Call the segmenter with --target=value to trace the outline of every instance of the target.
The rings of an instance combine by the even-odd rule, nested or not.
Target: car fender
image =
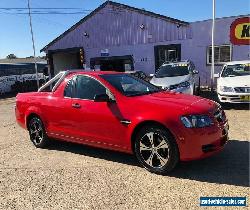
[[[36,106],[31,106],[26,110],[25,115],[25,124],[26,128],[28,125],[27,126],[27,121],[28,117],[32,114],[38,115],[41,119],[46,129],[46,127],[47,123],[46,118],[43,114],[42,110],[40,110],[42,109]]]
[[[177,145],[181,144],[180,143],[180,139],[183,138],[178,134],[178,130],[180,129],[179,125],[181,125],[174,120],[171,119],[176,119],[169,116],[167,116],[163,114],[162,115],[157,117],[152,114],[150,117],[150,115],[146,118],[137,117],[132,120],[131,119],[131,124],[127,127],[129,128],[128,133],[127,139],[129,139],[129,143],[131,148],[133,149],[134,139],[136,134],[143,125],[150,124],[157,124],[165,128],[172,134],[176,141]]]

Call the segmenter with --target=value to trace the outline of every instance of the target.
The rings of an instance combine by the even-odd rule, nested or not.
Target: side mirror
[[[94,96],[94,101],[97,102],[112,102],[113,100],[106,94],[98,94]]]
[[[193,70],[193,74],[198,74],[200,72],[197,70]]]
[[[214,78],[219,78],[219,74],[217,73],[218,74],[214,74]]]

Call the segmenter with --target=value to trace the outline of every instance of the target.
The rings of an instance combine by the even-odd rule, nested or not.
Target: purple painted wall
[[[200,72],[201,80],[202,85],[209,85],[210,81],[210,72],[211,66],[206,64],[206,56],[207,48],[211,42],[211,20],[196,22],[192,23],[188,26],[183,25],[178,28],[176,23],[138,13],[131,10],[118,8],[108,5],[96,14],[80,25],[75,29],[53,44],[46,50],[55,50],[76,47],[83,47],[85,52],[86,65],[89,66],[90,58],[101,56],[101,50],[109,49],[109,56],[114,56],[133,55],[135,69],[144,71],[147,73],[155,73],[155,67],[154,46],[158,45],[181,44],[181,53],[182,59],[189,59],[193,61]],[[216,19],[216,30],[215,41],[216,45],[226,44],[230,44],[229,35],[230,25],[237,17]],[[249,59],[249,46],[238,46],[232,45],[232,60],[240,60]],[[216,73],[220,70],[221,66],[216,66]],[[145,25],[144,31],[140,27],[141,23]],[[89,37],[83,36],[84,32],[88,33]],[[143,58],[147,58],[147,61],[143,61]]]
[[[199,69],[202,80],[202,84],[206,85],[210,85],[210,75],[211,65],[207,65],[207,47],[211,45],[211,34],[212,20],[207,20],[205,21],[200,21],[192,23],[191,24],[192,29],[193,33],[193,37],[191,41],[183,44],[183,59],[191,59],[195,64],[198,71]],[[225,45],[223,44],[231,45],[232,49],[232,60],[245,60],[250,59],[249,55],[250,55],[249,45],[241,46],[232,45],[230,41],[230,26],[233,21],[239,17],[230,17],[224,18],[216,19],[215,26],[215,45]],[[217,64],[215,67],[215,72],[217,73],[221,70],[222,66]]]
[[[191,31],[190,27],[183,25],[178,28],[176,23],[138,13],[132,10],[116,8],[112,5],[108,5],[86,21],[54,44],[48,48],[48,50],[61,49],[73,47],[84,47],[85,49],[102,48],[100,49],[116,46],[122,46],[144,44],[174,40],[179,40],[191,38]],[[140,27],[141,23],[145,25],[145,29],[143,31]],[[83,36],[84,32],[89,33],[89,38]]]

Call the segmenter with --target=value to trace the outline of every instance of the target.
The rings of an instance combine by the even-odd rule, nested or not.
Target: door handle
[[[73,103],[72,106],[74,108],[81,108],[81,105],[77,103]]]

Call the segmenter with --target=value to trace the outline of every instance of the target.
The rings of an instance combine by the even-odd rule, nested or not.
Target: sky
[[[30,0],[31,4],[31,8],[78,8],[85,11],[80,14],[66,14],[62,15],[56,14],[36,14],[32,15],[32,19],[35,43],[36,51],[36,55],[45,55],[40,53],[40,50],[47,44],[85,16],[100,5],[106,1],[103,0]],[[14,11],[4,10],[2,8],[27,8],[27,0],[0,0],[0,52],[0,58],[4,58],[9,54],[13,53],[18,57],[25,57],[33,55],[33,51],[29,25],[29,18],[27,14],[5,14],[10,13]],[[116,2],[123,3],[134,7],[141,8],[157,13],[189,22],[211,19],[212,15],[212,0],[116,0]],[[216,17],[225,17],[250,14],[250,0],[216,0]],[[59,10],[61,11],[70,13],[73,10]]]

